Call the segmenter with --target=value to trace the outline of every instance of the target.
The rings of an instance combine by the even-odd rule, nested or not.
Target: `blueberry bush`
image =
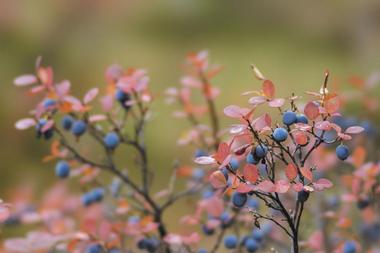
[[[34,128],[36,137],[48,141],[52,151],[42,160],[53,163],[58,181],[70,181],[81,189],[80,195],[68,189],[68,184],[59,182],[43,196],[37,208],[31,208],[31,198],[20,194],[28,189],[22,188],[12,204],[0,203],[0,218],[4,227],[29,224],[36,224],[35,229],[22,238],[7,238],[3,245],[7,252],[75,252],[97,253],[138,252],[196,252],[200,253],[231,252],[379,252],[376,245],[380,238],[380,226],[376,202],[380,189],[379,181],[380,163],[367,162],[365,144],[367,139],[361,133],[368,130],[361,124],[343,125],[346,119],[342,114],[342,98],[328,86],[330,73],[326,71],[317,92],[308,91],[301,96],[291,92],[287,98],[277,97],[275,84],[252,65],[252,72],[261,85],[261,90],[243,92],[250,106],[229,105],[223,109],[225,116],[235,122],[229,127],[221,127],[220,114],[216,103],[220,90],[211,82],[222,68],[211,63],[207,51],[187,55],[185,72],[180,86],[167,89],[165,93],[167,102],[177,108],[173,116],[186,120],[189,126],[178,140],[178,146],[187,146],[192,152],[187,161],[175,160],[167,185],[160,185],[161,191],[151,190],[157,168],[148,153],[145,138],[146,125],[150,123],[153,113],[151,106],[155,98],[149,88],[150,80],[145,70],[111,65],[105,71],[106,87],[90,89],[81,99],[73,95],[69,80],[58,81],[54,79],[52,67],[42,66],[41,59],[37,60],[35,74],[26,74],[15,79],[15,86],[28,86],[28,93],[39,97],[39,101],[28,117],[20,120],[15,124],[18,129]],[[169,229],[165,217],[179,201],[187,198],[196,200],[181,219],[174,222],[189,229]],[[133,167],[120,164],[118,156],[128,156],[134,160]],[[117,151],[124,146],[135,151],[125,154]],[[138,177],[131,176],[131,171],[138,172]],[[97,145],[96,155],[90,152]],[[352,207],[352,203],[356,203],[356,213]]]

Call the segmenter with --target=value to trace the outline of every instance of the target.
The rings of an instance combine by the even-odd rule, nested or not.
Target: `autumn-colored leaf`
[[[285,173],[287,177],[290,181],[292,181],[297,177],[298,173],[298,171],[295,165],[293,164],[288,164],[285,170]]]
[[[350,126],[352,127],[348,127],[345,131],[345,134],[358,134],[364,131],[364,128],[359,126]]]
[[[313,179],[313,175],[312,172],[309,168],[305,167],[304,167],[300,169],[301,173],[304,177],[310,181],[314,180]]]
[[[289,190],[290,186],[289,182],[287,180],[281,179],[279,180],[275,183],[275,192],[280,193],[285,193]]]
[[[22,119],[18,121],[17,121],[15,125],[16,129],[20,130],[24,130],[29,128],[35,125],[36,123],[34,119],[30,118],[24,118],[26,119]]]
[[[257,179],[258,181],[259,174],[258,170],[256,166],[252,164],[246,164],[243,170],[243,174],[245,178],[246,179],[252,183],[256,183]]]
[[[272,99],[274,97],[275,93],[275,87],[272,81],[270,80],[265,80],[263,83],[262,87],[263,93],[267,98]]]
[[[213,157],[207,156],[200,156],[202,157],[198,157],[193,161],[196,163],[202,165],[208,165],[215,164],[216,162],[216,161]]]
[[[236,105],[231,105],[224,108],[224,114],[229,117],[236,118],[240,118],[245,116],[250,113],[250,109],[246,108],[242,108]]]
[[[213,172],[210,176],[209,180],[212,186],[217,189],[219,188],[223,188],[227,185],[227,181],[223,173],[219,170]]]
[[[307,144],[308,142],[308,137],[306,133],[301,131],[297,131],[293,133],[294,138],[296,143],[299,145],[303,146]]]
[[[261,182],[257,185],[256,189],[260,190],[264,192],[273,192],[277,189],[276,188],[273,182],[272,182],[268,180],[265,180]]]
[[[352,163],[356,166],[354,167],[358,168],[364,163],[366,155],[366,151],[364,147],[363,146],[360,146],[356,147],[352,154]]]
[[[314,182],[313,185],[316,190],[321,191],[325,189],[330,188],[333,186],[332,182],[327,179],[323,178],[320,179],[316,181],[318,182]]]
[[[219,162],[220,163],[222,163],[225,159],[230,153],[230,146],[225,142],[223,142],[219,144],[218,150],[216,154],[214,156],[215,160]]]
[[[314,120],[319,116],[319,107],[315,102],[311,101],[307,103],[304,109],[304,113],[309,119]]]
[[[98,95],[99,91],[99,89],[97,88],[93,88],[89,90],[85,95],[83,99],[83,102],[86,104],[90,102]]]

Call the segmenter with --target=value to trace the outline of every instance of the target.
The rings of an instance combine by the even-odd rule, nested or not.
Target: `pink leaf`
[[[280,193],[285,193],[289,190],[290,186],[289,182],[283,179],[279,180],[278,180],[275,185],[275,192]]]
[[[38,81],[37,80],[36,76],[35,76],[31,74],[27,74],[25,75],[20,76],[16,78],[15,77],[14,84],[16,86],[26,86],[34,84]]]
[[[313,183],[314,188],[319,191],[321,191],[325,189],[330,188],[333,186],[333,183],[327,179],[323,178],[322,178],[317,181],[318,182]]]
[[[247,101],[251,104],[255,106],[259,105],[266,102],[266,98],[262,96],[254,96],[256,97],[252,97]]]
[[[10,208],[9,204],[0,203],[0,225],[3,222],[10,216],[10,212],[9,208]]]
[[[97,88],[93,88],[89,90],[85,95],[83,99],[84,103],[84,104],[88,104],[90,102],[98,95],[99,91],[99,89]]]
[[[293,133],[294,138],[296,143],[299,145],[306,145],[308,142],[308,138],[307,134],[301,131],[297,131]]]
[[[34,119],[30,118],[24,118],[26,119],[22,119],[18,121],[17,121],[15,125],[16,129],[23,130],[27,129],[35,125],[36,123]]]
[[[104,112],[108,112],[112,109],[113,105],[113,97],[111,95],[107,95],[101,98],[101,100],[102,108]]]
[[[89,122],[95,122],[102,121],[107,119],[107,116],[102,114],[94,114],[96,115],[91,115],[89,118]]]
[[[350,127],[345,130],[345,134],[358,134],[364,131],[364,128],[359,126],[354,126]]]
[[[56,87],[56,91],[58,95],[58,96],[62,97],[67,95],[69,93],[71,85],[69,81],[67,80],[65,80],[55,86]]]
[[[218,217],[223,213],[224,209],[224,203],[222,199],[222,198],[215,196],[208,199],[207,200],[206,206],[206,210],[208,214],[214,217]]]
[[[263,83],[263,87],[262,87],[264,95],[268,98],[270,99],[274,97],[275,93],[275,87],[272,81],[270,80],[265,80]]]
[[[316,122],[315,126],[316,128],[321,130],[328,131],[332,129],[332,126],[330,122],[328,121],[318,121],[320,122]]]
[[[202,157],[198,157],[193,161],[196,163],[202,165],[208,165],[215,164],[216,162],[216,161],[213,157],[207,156],[200,156]]]
[[[252,191],[256,188],[255,187],[254,185],[250,185],[246,183],[241,183],[236,189],[237,192],[242,193],[247,193]]]
[[[47,124],[44,124],[41,130],[42,134],[43,133],[47,131],[53,127],[54,125],[54,121],[52,120],[50,120],[45,123]]]
[[[259,174],[258,170],[256,166],[252,164],[246,164],[243,170],[243,174],[245,178],[246,179],[252,183],[254,183],[258,180]]]
[[[304,112],[307,117],[312,120],[316,119],[319,115],[319,109],[318,105],[315,102],[311,101],[307,103],[304,109]]]
[[[222,163],[225,159],[230,153],[230,146],[225,142],[223,142],[219,144],[217,153],[214,156],[215,159],[220,163]]]
[[[224,114],[229,117],[236,118],[240,118],[246,115],[250,112],[250,110],[246,108],[242,108],[236,105],[231,105],[224,108]]]
[[[271,107],[275,108],[282,107],[284,105],[285,101],[285,99],[281,98],[274,98],[276,99],[271,99],[273,100],[269,101],[268,105]]]
[[[274,184],[272,184],[274,183],[268,180],[265,180],[261,182],[257,185],[257,189],[262,191],[265,192],[274,192],[276,188]]]
[[[254,126],[256,130],[260,131],[266,127],[270,127],[272,122],[272,120],[269,114],[265,113],[265,114],[254,120],[252,123]]]
[[[352,138],[350,135],[341,133],[338,133],[338,136],[343,140],[351,140]]]
[[[293,185],[293,189],[297,192],[299,192],[303,190],[303,184],[301,183],[297,183]]]

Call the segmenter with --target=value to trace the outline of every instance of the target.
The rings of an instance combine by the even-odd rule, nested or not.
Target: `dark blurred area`
[[[241,92],[253,89],[259,85],[249,70],[250,63],[254,63],[277,84],[280,94],[287,97],[293,91],[301,93],[306,90],[319,90],[325,68],[330,69],[333,80],[338,81],[342,89],[349,89],[347,81],[351,75],[367,76],[380,68],[380,0],[360,1],[353,0],[339,1],[259,1],[195,0],[165,1],[71,0],[62,1],[24,0],[1,0],[0,5],[0,75],[1,79],[0,94],[0,137],[2,141],[0,153],[2,164],[0,175],[3,199],[12,186],[22,183],[35,184],[40,191],[55,180],[51,169],[54,165],[41,163],[41,159],[48,150],[48,144],[35,140],[33,131],[19,132],[14,129],[15,120],[25,117],[33,104],[33,99],[12,85],[14,76],[33,72],[35,59],[41,54],[44,64],[53,66],[56,80],[68,79],[72,81],[74,91],[81,95],[90,87],[104,84],[104,68],[111,63],[147,68],[151,77],[151,88],[156,95],[154,126],[148,128],[149,151],[153,161],[158,158],[159,178],[163,178],[176,156],[185,157],[175,145],[176,139],[187,125],[171,117],[171,112],[175,109],[163,103],[163,92],[167,87],[177,85],[181,74],[181,64],[187,52],[205,49],[209,50],[213,61],[222,64],[225,68],[223,72],[215,81],[223,92],[217,103],[220,113],[223,107],[231,103],[244,104],[246,100],[240,97]]]

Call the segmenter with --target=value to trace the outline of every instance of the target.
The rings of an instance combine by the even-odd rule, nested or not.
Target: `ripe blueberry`
[[[310,193],[307,191],[303,190],[299,192],[298,191],[298,195],[297,197],[298,201],[303,202],[307,201],[307,200],[309,197]]]
[[[109,149],[115,149],[119,144],[120,140],[118,134],[114,132],[110,132],[105,136],[103,141],[104,141],[105,146]]]
[[[343,253],[356,253],[357,249],[356,251],[356,243],[353,241],[346,241],[344,244],[343,249]]]
[[[120,102],[120,103],[125,109],[129,109],[131,106],[126,104],[126,102],[130,100],[131,99],[130,94],[123,91],[119,89],[117,89],[115,93],[115,99]]]
[[[297,119],[297,116],[295,112],[291,111],[288,111],[284,113],[282,119],[284,124],[288,126],[292,125],[292,124],[296,123]]]
[[[254,229],[252,232],[252,236],[256,241],[261,242],[263,240],[264,236],[264,234],[262,230],[258,229]]]
[[[66,115],[62,118],[61,123],[62,127],[66,130],[70,130],[74,121],[73,117],[69,116],[71,115]]]
[[[259,162],[259,160],[252,152],[248,154],[246,158],[246,162],[250,164],[258,164]]]
[[[282,128],[276,128],[273,133],[273,137],[276,141],[281,142],[285,141],[287,139],[288,135],[288,133],[286,129]]]
[[[45,99],[44,99],[43,103],[43,107],[46,109],[51,109],[55,107],[57,103],[57,101],[53,99],[47,98]]]
[[[257,241],[252,238],[247,238],[247,241],[246,239],[244,245],[247,251],[251,253],[255,252],[258,248],[259,246]]]
[[[56,164],[55,171],[57,176],[61,178],[65,178],[69,176],[70,172],[70,165],[65,161],[60,161]]]
[[[337,146],[336,150],[336,154],[339,159],[343,161],[347,159],[350,153],[348,147],[346,145],[340,144],[341,145]]]
[[[237,237],[234,235],[227,235],[224,239],[224,244],[227,249],[233,249],[237,247],[238,241]]]
[[[244,193],[234,192],[232,196],[232,202],[236,208],[237,207],[240,208],[244,206],[247,201],[247,194]]]
[[[258,209],[259,207],[259,202],[258,200],[254,198],[250,198],[247,203],[247,206],[250,208],[254,209]]]
[[[78,120],[74,122],[71,129],[72,133],[76,136],[80,136],[84,134],[86,130],[87,126],[85,122],[81,120]]]
[[[88,253],[102,253],[103,251],[103,249],[101,245],[99,244],[94,244],[87,246],[87,247],[85,252]]]
[[[297,117],[296,122],[299,123],[308,124],[308,120],[306,116],[302,114],[298,114]]]
[[[202,249],[199,249],[198,253],[207,253],[209,252],[205,249],[201,248]]]
[[[268,150],[268,148],[263,144],[259,144],[261,145],[256,146],[255,151],[255,155],[259,158],[264,158]]]
[[[230,165],[233,170],[236,171],[238,170],[239,166],[239,162],[236,158],[232,158],[230,161]]]
[[[202,230],[205,235],[213,235],[215,231],[214,228],[212,228],[208,226],[205,224],[203,225],[202,226]]]

